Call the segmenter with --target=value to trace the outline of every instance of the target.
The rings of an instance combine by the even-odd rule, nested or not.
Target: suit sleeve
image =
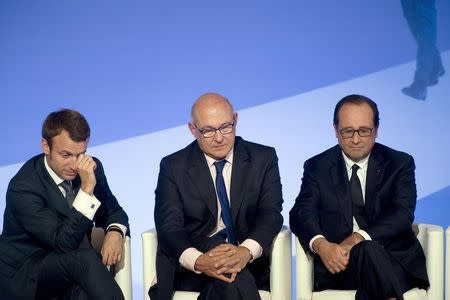
[[[318,213],[320,197],[320,191],[317,180],[314,175],[309,161],[306,161],[304,165],[304,170],[300,192],[296,199],[293,207],[290,212],[290,226],[292,231],[298,238],[300,243],[305,250],[306,251],[310,252],[309,243],[313,237],[320,235],[324,235],[320,227]]]
[[[383,242],[391,239],[407,231],[410,231],[414,218],[414,212],[417,198],[415,179],[415,165],[412,157],[408,156],[396,170],[394,170],[378,193],[380,198],[376,201],[382,201],[383,205],[376,219],[363,229],[370,235],[372,239]]]
[[[121,224],[128,228],[127,235],[130,235],[129,225],[128,221],[128,217],[124,210],[119,204],[116,198],[111,191],[108,184],[107,179],[105,175],[103,167],[101,163],[98,159],[95,159],[97,166],[95,174],[96,176],[97,183],[94,190],[94,194],[101,203],[101,205],[96,214],[94,219],[96,226],[101,227],[106,230],[109,225],[115,223]]]
[[[154,217],[156,229],[158,233],[158,244],[161,249],[171,257],[177,261],[185,249],[191,247],[186,231],[184,228],[184,215],[178,188],[175,183],[173,171],[167,158],[163,158],[160,164],[160,171],[159,173],[157,187],[155,191],[155,204]]]
[[[279,172],[277,155],[273,148],[267,161],[266,167],[259,193],[259,198],[256,215],[256,220],[250,228],[248,238],[252,239],[258,242],[263,248],[267,248],[281,229],[283,222],[283,218],[281,214],[283,198],[282,197],[282,189]]]
[[[69,252],[78,248],[84,236],[92,226],[92,221],[87,218],[75,209],[72,209],[69,216],[64,218],[54,210],[47,207],[44,196],[23,183],[9,187],[7,194],[7,200],[18,223],[32,236],[41,242],[59,253]]]

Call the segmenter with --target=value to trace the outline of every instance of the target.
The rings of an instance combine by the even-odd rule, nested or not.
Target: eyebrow
[[[208,126],[208,125],[201,128],[199,129],[218,129],[222,127],[227,125],[231,125],[234,121],[230,121],[232,122],[227,122],[222,124],[218,127],[216,128],[212,126]]]

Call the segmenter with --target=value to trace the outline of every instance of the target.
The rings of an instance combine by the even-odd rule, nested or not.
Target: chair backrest
[[[450,225],[446,230],[446,249],[445,264],[446,262],[445,275],[446,280],[445,287],[445,299],[449,299],[450,300]]]
[[[426,259],[426,265],[430,286],[427,291],[429,299],[443,299],[443,272],[444,274],[443,265],[444,254],[443,251],[443,230],[440,226],[429,224],[413,224],[413,231],[415,232],[424,252]]]

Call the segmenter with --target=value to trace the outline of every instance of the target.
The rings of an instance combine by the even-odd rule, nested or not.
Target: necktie
[[[352,203],[352,209],[353,215],[357,222],[359,227],[364,227],[368,224],[367,219],[364,208],[364,204],[362,192],[361,185],[360,181],[357,175],[357,171],[359,167],[356,163],[352,167],[352,173],[350,181],[350,187]]]
[[[65,197],[70,207],[72,207],[73,202],[75,198],[75,194],[71,183],[70,181],[64,181],[60,183],[60,185],[64,190],[66,194]]]
[[[71,208],[75,198],[75,192],[70,181],[64,181],[60,183],[60,185],[64,190],[66,194],[65,197],[68,203],[70,208]],[[85,234],[79,246],[79,248],[91,248],[91,245],[88,239],[86,234]]]
[[[222,173],[224,166],[226,162],[224,159],[220,161],[216,161],[214,164],[216,168],[216,189],[221,207],[221,217],[226,227],[226,231],[229,244],[230,243],[237,245],[237,242],[234,231],[232,217],[224,180]]]

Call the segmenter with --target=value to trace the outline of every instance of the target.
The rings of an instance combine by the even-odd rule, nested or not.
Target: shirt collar
[[[56,184],[57,185],[58,185],[64,181],[64,179],[60,178],[51,168],[48,164],[46,156],[44,156],[44,161],[45,167],[47,171],[53,180]]]
[[[346,168],[349,173],[355,163],[356,164],[364,171],[366,171],[367,170],[368,162],[370,155],[370,154],[365,158],[356,163],[346,156],[344,152],[342,152],[343,157],[345,162]]]
[[[211,157],[204,153],[204,155],[206,159],[207,163],[209,167],[212,167],[213,165],[217,160]],[[232,165],[233,163],[233,153],[234,148],[232,148],[228,154],[224,159],[225,160]]]

